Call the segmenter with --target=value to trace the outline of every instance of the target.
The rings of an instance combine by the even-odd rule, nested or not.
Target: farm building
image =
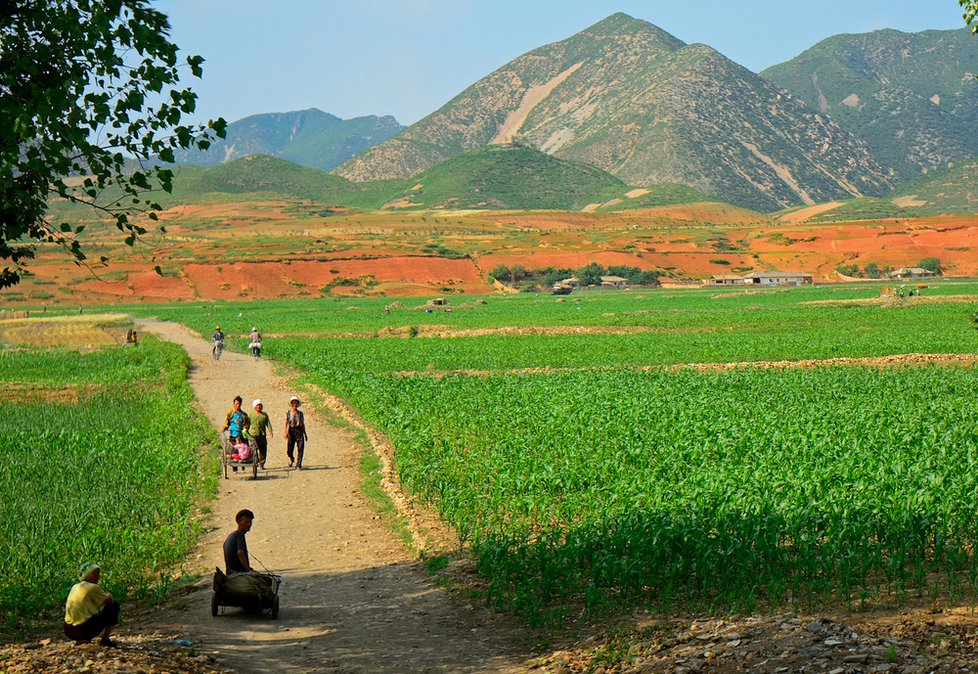
[[[918,267],[912,267],[908,268],[904,267],[891,271],[889,275],[892,278],[898,279],[917,278],[929,277],[935,275],[932,271]]]
[[[704,280],[704,285],[717,286],[742,285],[746,283],[745,277],[735,274],[714,274]]]
[[[608,275],[600,276],[601,286],[615,288],[621,288],[627,284],[627,279],[618,276]]]
[[[799,286],[813,283],[813,275],[809,273],[799,272],[786,272],[767,271],[763,272],[752,272],[745,277],[745,283],[749,285],[767,285],[772,286],[776,285],[780,286],[789,285]]]

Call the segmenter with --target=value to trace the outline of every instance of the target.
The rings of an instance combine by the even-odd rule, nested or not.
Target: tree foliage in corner
[[[964,18],[966,25],[972,26],[972,32],[978,34],[978,22],[975,21],[978,16],[978,0],[958,0],[959,4],[964,10],[963,18]]]
[[[0,259],[6,264],[0,274],[0,289],[18,283],[39,242],[60,243],[80,263],[87,259],[76,237],[83,228],[48,221],[47,200],[54,197],[88,205],[112,218],[130,247],[146,230],[129,217],[144,212],[155,221],[159,205],[147,198],[153,189],[172,190],[173,172],[158,165],[155,158],[169,163],[176,148],[207,148],[212,137],[224,137],[226,122],[221,118],[204,126],[180,125],[182,116],[194,112],[197,96],[189,89],[178,89],[181,71],[188,70],[200,78],[203,59],[193,55],[178,63],[178,47],[170,42],[167,16],[149,6],[148,0],[0,0]]]

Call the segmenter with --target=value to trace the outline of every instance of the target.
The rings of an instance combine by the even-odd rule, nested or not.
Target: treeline
[[[527,292],[531,292],[548,289],[560,282],[572,278],[576,279],[575,286],[584,287],[601,285],[601,276],[615,276],[626,279],[627,285],[659,285],[659,276],[657,272],[644,270],[634,266],[620,265],[603,266],[597,263],[590,263],[578,269],[549,267],[537,269],[528,269],[522,265],[499,265],[490,272],[490,276],[496,280]]]
[[[887,265],[881,266],[874,262],[868,262],[862,267],[856,264],[840,264],[836,268],[839,273],[849,277],[858,278],[878,279],[887,277],[895,269]],[[930,257],[921,259],[915,266],[932,272],[936,275],[942,274],[942,267],[939,259],[935,257]]]

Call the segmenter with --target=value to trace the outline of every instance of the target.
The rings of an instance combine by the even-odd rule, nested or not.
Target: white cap
[[[252,330],[253,331],[257,331],[257,327],[253,327]]]
[[[262,403],[261,399],[255,399],[253,402],[253,407],[258,407],[256,406],[262,405]]]

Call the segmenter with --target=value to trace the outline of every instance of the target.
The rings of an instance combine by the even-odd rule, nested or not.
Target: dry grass
[[[108,345],[116,345],[124,343],[127,331],[132,327],[132,319],[122,314],[99,314],[88,316],[73,316],[18,318],[0,320],[0,344],[27,347],[50,347],[95,348]]]

